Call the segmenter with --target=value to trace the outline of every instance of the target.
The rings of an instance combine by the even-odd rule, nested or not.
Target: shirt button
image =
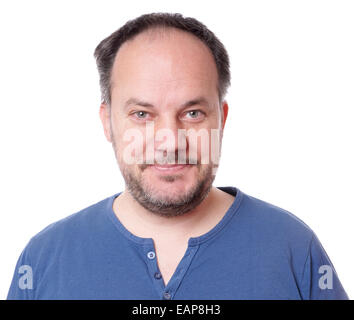
[[[162,275],[158,272],[157,271],[154,275],[155,279],[161,279]]]
[[[170,300],[171,298],[171,296],[169,292],[164,292],[163,296],[165,300]]]
[[[147,253],[147,257],[150,259],[154,259],[155,257],[155,252],[151,251]]]

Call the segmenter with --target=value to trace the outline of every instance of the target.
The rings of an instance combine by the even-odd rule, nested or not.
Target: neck
[[[157,215],[147,210],[143,207],[132,197],[130,193],[126,190],[118,197],[115,200],[113,207],[115,214],[121,222],[129,231],[137,236],[145,238],[180,238],[186,239],[199,236],[207,232],[220,221],[227,210],[235,198],[213,186],[210,191],[203,201],[194,209],[182,215],[174,217],[165,217]]]

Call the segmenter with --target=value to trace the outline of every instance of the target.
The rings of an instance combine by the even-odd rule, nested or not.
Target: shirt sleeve
[[[314,233],[309,248],[306,261],[303,272],[303,275],[301,284],[303,299],[310,300],[348,300],[349,298],[344,289],[340,281],[336,271],[326,252],[315,234]]]
[[[34,299],[34,284],[35,284],[34,280],[33,271],[29,255],[27,247],[22,252],[17,262],[11,284],[7,297],[7,300],[30,300]]]

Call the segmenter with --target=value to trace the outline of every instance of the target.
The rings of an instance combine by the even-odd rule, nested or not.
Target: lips
[[[155,170],[162,172],[174,172],[181,171],[183,170],[191,167],[191,165],[185,164],[165,164],[163,165],[157,164],[155,165],[151,165],[150,167]]]

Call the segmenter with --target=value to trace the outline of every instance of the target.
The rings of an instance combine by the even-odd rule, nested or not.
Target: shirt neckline
[[[236,197],[235,198],[232,204],[226,212],[221,220],[210,230],[204,234],[200,236],[196,237],[190,237],[188,241],[188,246],[195,246],[210,239],[219,232],[221,231],[237,212],[239,208],[244,194],[240,189],[230,186],[225,187],[217,187],[217,188]],[[137,236],[132,233],[124,226],[116,215],[113,209],[113,201],[123,192],[119,192],[108,198],[106,210],[105,210],[110,220],[121,233],[130,240],[138,244],[142,245],[146,245],[150,246],[155,244],[152,238],[145,238]]]

